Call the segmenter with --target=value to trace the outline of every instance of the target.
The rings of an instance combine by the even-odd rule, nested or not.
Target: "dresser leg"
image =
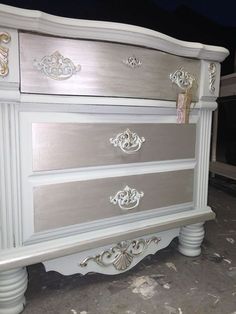
[[[18,314],[22,312],[24,308],[25,303],[25,299],[24,294],[27,288],[28,281],[26,268],[20,268],[16,269],[0,272],[0,314]]]
[[[197,256],[201,254],[201,244],[203,240],[204,236],[204,229],[203,224],[205,223],[199,223],[187,226],[181,228],[179,236],[179,244],[178,249],[181,254],[192,257]]]

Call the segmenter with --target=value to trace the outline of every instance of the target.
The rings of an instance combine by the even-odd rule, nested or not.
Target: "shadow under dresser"
[[[151,30],[135,26],[106,22],[79,20],[57,17],[40,12],[0,5],[0,151],[1,187],[0,210],[0,314],[17,314],[23,310],[25,302],[24,294],[27,287],[27,277],[26,266],[40,262],[44,264],[46,271],[54,270],[66,275],[93,272],[108,274],[117,274],[131,269],[146,256],[166,247],[174,238],[179,237],[179,251],[186,256],[198,256],[204,235],[204,222],[215,217],[207,202],[207,193],[211,123],[212,112],[215,108],[219,89],[220,63],[229,53],[224,48],[180,41]]]

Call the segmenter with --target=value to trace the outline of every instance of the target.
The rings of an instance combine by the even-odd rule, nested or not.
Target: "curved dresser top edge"
[[[138,26],[114,22],[98,21],[77,19],[57,16],[35,10],[24,9],[2,4],[0,4],[0,24],[3,27],[15,28],[16,29],[32,31],[59,36],[75,38],[108,41],[130,44],[156,49],[179,56],[222,62],[229,54],[228,50],[222,47],[214,46],[193,42],[182,41],[150,29]]]

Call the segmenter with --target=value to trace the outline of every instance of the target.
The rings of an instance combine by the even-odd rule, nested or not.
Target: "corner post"
[[[199,103],[200,107],[199,112],[199,117],[197,125],[196,144],[196,164],[194,176],[194,193],[193,198],[194,204],[194,208],[202,209],[207,208],[208,185],[209,169],[210,146],[211,134],[212,111],[216,109],[217,105],[215,101],[219,92],[220,68],[220,64],[216,62],[204,61],[201,61],[201,74],[199,90]],[[181,254],[188,256],[198,256],[201,252],[201,246],[204,236],[204,222],[182,227],[180,231],[179,240],[179,245],[178,249]],[[213,218],[214,214],[212,214]]]

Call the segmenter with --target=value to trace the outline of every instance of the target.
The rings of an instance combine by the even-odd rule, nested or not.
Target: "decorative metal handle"
[[[174,83],[181,89],[185,91],[189,90],[192,88],[193,84],[196,80],[194,76],[188,72],[186,71],[181,67],[173,73],[170,74],[170,80]]]
[[[110,143],[113,144],[114,147],[119,147],[124,153],[131,154],[137,152],[141,147],[142,143],[146,142],[145,141],[145,138],[143,137],[140,138],[135,132],[132,132],[128,129],[127,128],[124,132],[117,134],[115,138],[110,138]]]
[[[144,192],[142,191],[139,192],[135,189],[128,186],[127,186],[123,189],[125,190],[118,191],[115,196],[110,196],[110,202],[115,205],[118,204],[119,207],[123,210],[130,210],[134,208],[138,207],[140,200],[144,195]]]
[[[142,65],[142,61],[138,59],[134,54],[133,56],[129,56],[126,60],[123,60],[123,63],[133,69],[134,69],[141,66]]]

